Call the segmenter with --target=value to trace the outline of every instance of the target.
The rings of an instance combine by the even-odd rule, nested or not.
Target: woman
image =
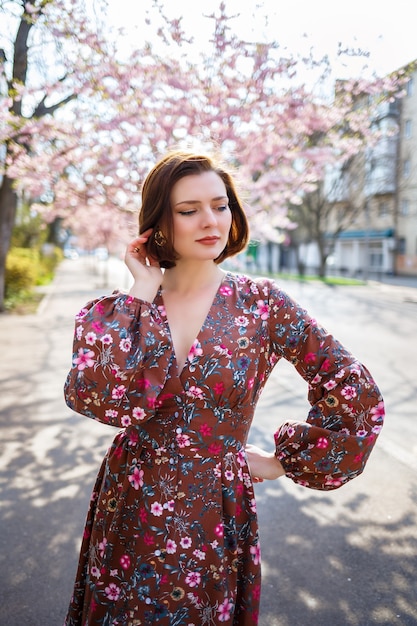
[[[221,270],[219,263],[243,250],[248,240],[248,224],[231,176],[209,157],[178,152],[167,155],[152,170],[143,184],[139,236],[128,245],[125,260],[134,280],[129,294],[116,293],[90,303],[77,315],[73,364],[65,385],[67,405],[86,416],[121,428],[105,458],[95,486],[84,534],[77,577],[66,625],[132,625],[198,626],[222,623],[243,626],[257,624],[260,594],[260,554],[253,482],[287,476],[299,484],[316,489],[335,489],[361,473],[383,422],[383,399],[367,369],[270,280],[250,278]],[[257,400],[275,364],[283,357],[291,362],[308,384],[311,408],[306,422],[286,423],[275,432],[275,451],[269,453],[246,443]]]

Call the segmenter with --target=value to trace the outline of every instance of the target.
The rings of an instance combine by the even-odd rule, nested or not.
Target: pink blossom
[[[255,315],[259,316],[262,320],[264,320],[268,319],[269,311],[269,305],[265,302],[262,300],[258,300],[256,304],[257,304],[257,310],[255,311]]]
[[[189,537],[182,537],[180,541],[181,547],[185,549],[189,548],[192,544],[191,538]]]
[[[190,362],[192,362],[195,356],[196,357],[201,356],[203,352],[200,342],[196,339],[190,349],[187,357]]]
[[[232,295],[233,291],[228,285],[222,285],[219,290],[219,293],[224,296],[228,296]]]
[[[348,385],[347,387],[342,388],[341,393],[343,397],[347,400],[348,400],[352,399],[356,397],[357,393],[354,387]]]
[[[143,481],[144,471],[136,466],[134,467],[133,473],[128,476],[128,479],[134,488],[134,489],[138,490],[142,485],[143,487]]]
[[[158,502],[153,502],[151,506],[151,513],[156,516],[161,516],[163,512],[163,506]]]
[[[120,588],[114,583],[110,583],[105,589],[106,596],[111,600],[116,601],[118,600],[120,593]]]
[[[323,449],[327,448],[329,444],[328,439],[324,437],[320,437],[317,441],[316,446],[318,448]]]
[[[312,352],[310,352],[305,355],[304,360],[305,363],[314,363],[316,360],[316,354]]]
[[[190,446],[190,439],[188,435],[180,433],[179,432],[176,436],[176,439],[179,447],[182,448]]]
[[[84,351],[84,348],[78,348],[78,356],[74,360],[74,364],[76,364],[79,371],[83,371],[85,368],[94,366],[94,361],[93,357],[95,356],[93,351],[89,350]]]
[[[107,543],[107,538],[104,537],[102,541],[99,543],[98,547],[100,556],[103,557],[106,549]]]
[[[143,420],[146,416],[145,410],[140,407],[135,407],[132,411],[133,418],[137,419],[138,420]]]
[[[103,345],[110,345],[113,343],[113,339],[111,335],[110,334],[106,334],[102,336],[101,341]]]
[[[203,393],[202,389],[196,386],[190,386],[186,393],[188,394],[186,395],[192,398],[200,399],[203,397]]]
[[[199,585],[201,581],[201,576],[199,572],[189,572],[186,577],[185,582],[191,587],[195,587]]]
[[[97,338],[96,334],[94,332],[90,332],[86,334],[85,338],[86,344],[90,345],[94,345],[95,342]]]
[[[253,560],[255,565],[258,565],[260,561],[260,547],[258,543],[257,545],[253,546],[250,547],[250,552],[253,556]]]
[[[126,428],[131,425],[131,420],[130,416],[126,414],[127,415],[123,415],[121,419],[121,425],[125,428]]]
[[[218,618],[220,622],[224,622],[230,620],[231,616],[231,612],[233,609],[233,602],[226,598],[223,602],[224,603],[220,604],[217,610],[219,614],[219,618]]]
[[[119,347],[121,351],[126,353],[130,351],[132,343],[131,342],[130,338],[124,338],[126,339],[122,339],[119,344]]]
[[[332,379],[333,380],[330,380],[323,385],[325,389],[329,391],[335,388],[337,385],[336,381]]]
[[[168,539],[166,543],[166,552],[169,554],[175,554],[175,553],[177,549],[177,545],[174,540]]]
[[[122,399],[126,391],[126,387],[123,385],[116,385],[112,390],[112,398],[115,399]]]
[[[121,567],[125,570],[129,568],[130,566],[131,561],[129,555],[127,554],[125,554],[120,557],[120,563]]]
[[[217,524],[214,530],[215,534],[220,537],[223,537],[224,529],[223,530],[223,525],[224,524],[221,523]]]
[[[370,411],[372,418],[371,416],[372,421],[377,421],[384,417],[385,415],[384,401],[380,401],[376,406],[372,407],[371,411]]]

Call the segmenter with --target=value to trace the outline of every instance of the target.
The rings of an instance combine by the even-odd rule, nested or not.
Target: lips
[[[215,243],[219,241],[220,237],[214,236],[210,237],[207,237],[196,240],[197,242],[207,244],[211,244]]]

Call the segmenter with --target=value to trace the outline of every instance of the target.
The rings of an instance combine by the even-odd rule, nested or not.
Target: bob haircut
[[[147,176],[142,187],[142,204],[139,215],[139,233],[141,233],[152,227],[153,231],[147,242],[147,253],[159,262],[160,267],[165,268],[174,267],[179,258],[173,246],[173,220],[170,200],[171,192],[175,184],[183,177],[213,171],[220,177],[225,185],[232,217],[232,221],[226,246],[220,255],[215,259],[215,263],[219,264],[227,258],[235,255],[245,249],[249,238],[249,225],[241,201],[237,194],[234,182],[230,174],[219,164],[210,157],[189,152],[175,151],[169,153],[154,166]],[[158,230],[162,233],[166,242],[161,245],[156,245],[155,234]]]

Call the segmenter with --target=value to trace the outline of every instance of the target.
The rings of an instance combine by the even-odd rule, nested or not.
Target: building
[[[417,68],[411,72],[404,96],[390,103],[386,102],[379,105],[374,122],[383,133],[378,143],[350,163],[346,171],[332,172],[327,182],[328,200],[334,207],[333,222],[329,228],[329,242],[337,228],[338,214],[348,213],[351,222],[344,226],[334,243],[334,247],[328,261],[327,272],[365,278],[393,274],[400,275],[417,276]],[[319,264],[318,250],[313,243],[303,243],[298,250],[307,271],[315,272]],[[332,179],[338,181],[337,187],[332,188]]]

